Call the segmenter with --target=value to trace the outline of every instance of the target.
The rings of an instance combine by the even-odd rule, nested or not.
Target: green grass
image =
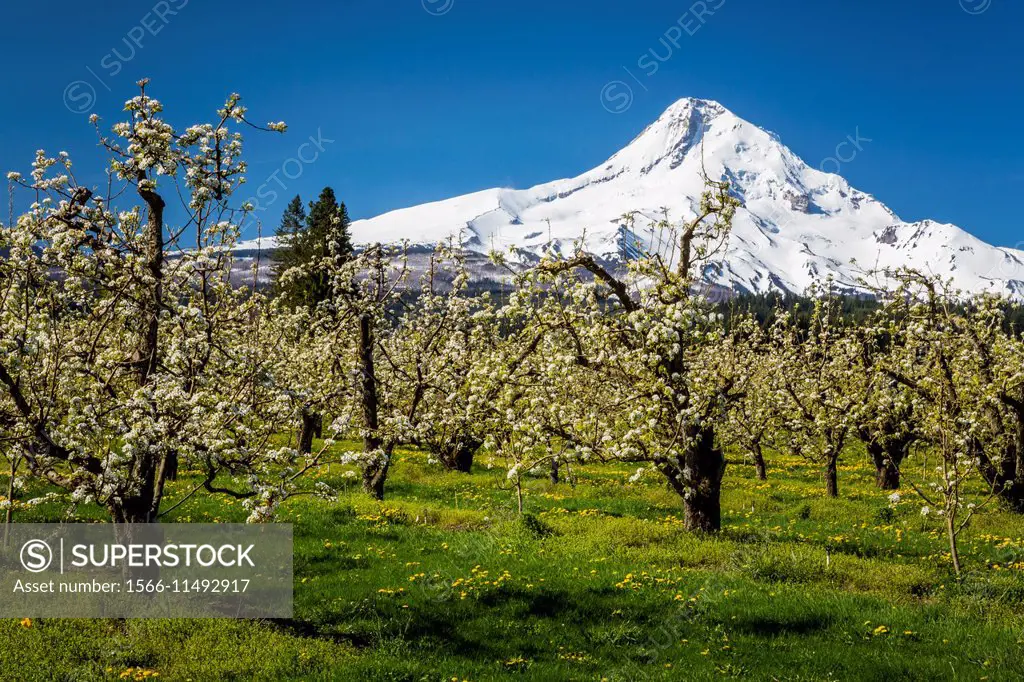
[[[733,460],[726,476],[723,534],[714,538],[695,537],[682,529],[680,501],[655,476],[629,485],[635,467],[607,465],[580,470],[577,485],[552,485],[542,477],[529,480],[526,519],[517,518],[512,493],[498,489],[501,474],[478,467],[472,475],[442,473],[417,452],[402,452],[383,505],[363,497],[339,467],[323,473],[324,480],[347,490],[336,504],[300,497],[287,505],[280,520],[295,523],[295,618],[288,622],[36,620],[27,628],[16,620],[0,621],[0,679],[110,680],[148,675],[171,680],[483,680],[513,677],[542,680],[856,679],[1020,679],[1024,674],[1024,518],[999,511],[978,518],[963,540],[966,578],[954,581],[941,528],[919,515],[920,505],[908,491],[891,512],[888,495],[873,488],[873,473],[862,457],[852,454],[840,474],[840,500],[827,500],[817,470],[798,460],[775,460],[768,484],[755,481],[752,468]],[[225,500],[195,497],[174,511],[173,522],[243,521],[246,512]],[[18,521],[58,520],[67,505],[55,502],[16,511]],[[191,488],[186,476],[172,485],[168,506]],[[77,518],[104,518],[100,510],[82,509]]]

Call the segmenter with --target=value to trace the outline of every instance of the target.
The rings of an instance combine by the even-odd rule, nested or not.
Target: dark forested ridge
[[[788,293],[772,292],[763,294],[742,293],[716,304],[717,310],[726,318],[726,325],[734,316],[753,315],[765,328],[776,320],[780,312],[788,312],[794,315],[800,327],[807,328],[814,302],[814,298]],[[861,324],[880,308],[879,302],[873,297],[842,295],[836,297],[842,319],[848,324]],[[1002,307],[1005,315],[1003,325],[1005,331],[1020,334],[1024,327],[1024,304],[1006,301]],[[966,302],[959,307],[965,310],[971,306],[971,302]]]

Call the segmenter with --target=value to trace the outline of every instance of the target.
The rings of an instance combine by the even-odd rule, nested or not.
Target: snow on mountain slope
[[[627,258],[638,242],[642,249],[660,249],[659,236],[645,225],[666,215],[674,223],[694,217],[703,188],[701,168],[712,178],[728,179],[744,206],[737,211],[728,250],[718,268],[707,276],[715,284],[756,293],[776,289],[800,292],[831,273],[839,284],[853,288],[863,270],[910,265],[954,281],[954,286],[971,292],[992,291],[1024,296],[1024,252],[987,245],[955,226],[932,222],[906,223],[873,197],[851,187],[842,177],[811,168],[770,133],[739,118],[716,102],[696,99],[680,99],[627,146],[598,167],[575,178],[559,180],[523,190],[495,188],[439,202],[399,210],[352,224],[356,243],[409,241],[420,244],[434,244],[455,236],[470,250],[481,252],[514,248],[525,258],[538,254],[550,244],[567,252],[584,235],[587,249],[606,259]],[[632,233],[627,229],[623,215],[638,211]]]

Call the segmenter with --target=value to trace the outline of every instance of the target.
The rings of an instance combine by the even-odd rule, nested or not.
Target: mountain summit
[[[514,249],[527,261],[550,246],[567,252],[582,237],[589,251],[609,260],[627,257],[639,241],[640,248],[659,249],[659,236],[645,226],[645,219],[681,221],[694,217],[703,188],[702,173],[728,181],[743,207],[737,211],[727,253],[708,278],[714,283],[741,291],[762,292],[772,290],[801,291],[831,274],[838,285],[856,289],[856,279],[866,270],[907,265],[953,280],[954,286],[970,292],[990,291],[1024,296],[1024,252],[988,245],[955,226],[928,221],[908,224],[870,195],[851,187],[843,177],[808,166],[774,135],[742,119],[717,102],[690,98],[677,101],[621,151],[599,166],[575,178],[559,180],[522,190],[496,188],[389,213],[351,225],[358,243],[408,241],[430,245],[456,236],[467,248],[481,252]],[[638,215],[631,232],[622,216],[633,211]]]

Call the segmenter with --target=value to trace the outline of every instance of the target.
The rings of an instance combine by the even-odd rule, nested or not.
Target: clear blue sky
[[[1013,246],[1024,240],[1017,208],[1024,189],[1021,137],[1024,103],[1024,4],[1018,0],[707,1],[617,0],[336,0],[317,2],[173,0],[8,2],[0,10],[0,38],[6,57],[0,93],[0,167],[25,171],[36,148],[69,151],[84,170],[96,153],[92,132],[80,107],[112,120],[140,76],[152,77],[151,93],[165,101],[171,121],[182,127],[212,112],[230,91],[240,91],[257,121],[284,120],[291,126],[287,136],[247,135],[252,189],[281,167],[311,134],[334,140],[262,215],[272,229],[287,197],[299,193],[308,201],[325,184],[333,185],[355,218],[494,186],[523,187],[589,170],[626,143],[671,103],[684,95],[717,99],[739,115],[780,135],[808,164],[819,165],[849,134],[872,140],[840,171],[857,187],[877,196],[908,221],[927,217],[955,223],[994,243]],[[602,87],[615,79],[629,83],[635,95],[627,111],[612,114],[602,105]],[[620,90],[611,90],[610,108],[624,105]],[[672,55],[650,76],[654,52],[666,58]],[[718,9],[697,19],[702,6]]]

